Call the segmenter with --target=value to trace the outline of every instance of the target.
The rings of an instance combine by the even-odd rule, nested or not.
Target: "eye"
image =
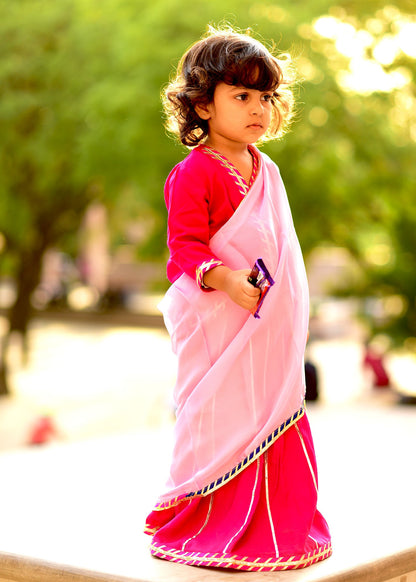
[[[248,98],[248,93],[242,93],[237,95],[236,94],[236,98],[237,100],[246,101]]]
[[[267,94],[262,95],[262,100],[266,102],[270,102],[273,101],[273,94],[269,93],[265,93]]]

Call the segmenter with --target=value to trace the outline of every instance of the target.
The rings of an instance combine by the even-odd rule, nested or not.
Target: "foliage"
[[[281,140],[264,148],[280,165],[305,254],[323,242],[348,248],[362,269],[361,288],[350,290],[364,294],[402,297],[403,310],[395,316],[403,334],[416,336],[415,289],[415,178],[414,161],[416,144],[415,93],[415,51],[409,38],[414,39],[415,21],[411,0],[401,0],[393,6],[379,0],[358,1],[300,0],[221,0],[87,0],[0,0],[0,231],[4,246],[0,266],[15,276],[35,260],[33,250],[41,254],[48,246],[57,245],[75,250],[75,233],[84,210],[92,199],[103,199],[111,211],[114,244],[124,239],[126,221],[134,219],[148,225],[147,241],[141,244],[140,253],[165,258],[165,212],[162,192],[164,180],[172,167],[187,151],[165,135],[159,94],[185,49],[205,31],[208,23],[227,22],[243,30],[250,27],[256,36],[293,55],[300,79],[297,88],[298,113],[291,131]]]

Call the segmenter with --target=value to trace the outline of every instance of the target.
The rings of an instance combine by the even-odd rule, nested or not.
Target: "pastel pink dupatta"
[[[277,166],[265,155],[261,153],[261,166],[257,179],[247,195],[228,222],[211,239],[210,248],[231,269],[251,268],[257,258],[262,257],[275,282],[264,302],[258,319],[232,302],[224,292],[202,292],[190,277],[184,274],[171,286],[161,304],[166,326],[170,334],[173,349],[178,358],[178,374],[174,394],[177,411],[173,456],[167,488],[159,499],[158,509],[168,507],[186,496],[208,494],[237,474],[260,455],[288,428],[301,417],[305,389],[303,359],[307,335],[309,307],[307,282],[302,255],[294,228],[286,193]]]

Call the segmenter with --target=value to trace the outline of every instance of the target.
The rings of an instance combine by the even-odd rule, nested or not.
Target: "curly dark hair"
[[[293,110],[293,95],[290,87],[294,80],[288,77],[291,66],[289,55],[283,55],[278,58],[272,55],[263,44],[246,34],[242,34],[229,29],[210,29],[208,34],[189,49],[180,60],[176,76],[163,91],[162,98],[167,119],[166,126],[169,131],[179,138],[184,145],[193,147],[204,141],[208,134],[208,122],[200,118],[195,110],[195,105],[212,103],[216,86],[220,82],[273,93],[272,104],[272,118],[270,126],[261,140],[271,139],[281,135],[289,124]]]

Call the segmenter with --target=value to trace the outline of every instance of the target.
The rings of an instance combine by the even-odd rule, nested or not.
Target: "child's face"
[[[209,130],[207,143],[214,147],[217,143],[231,147],[240,145],[245,147],[249,144],[256,142],[264,135],[268,128],[271,120],[272,104],[272,92],[262,92],[256,89],[249,89],[242,86],[235,86],[220,82],[215,89],[213,101],[205,106],[197,106],[197,112],[200,117],[208,121]]]

